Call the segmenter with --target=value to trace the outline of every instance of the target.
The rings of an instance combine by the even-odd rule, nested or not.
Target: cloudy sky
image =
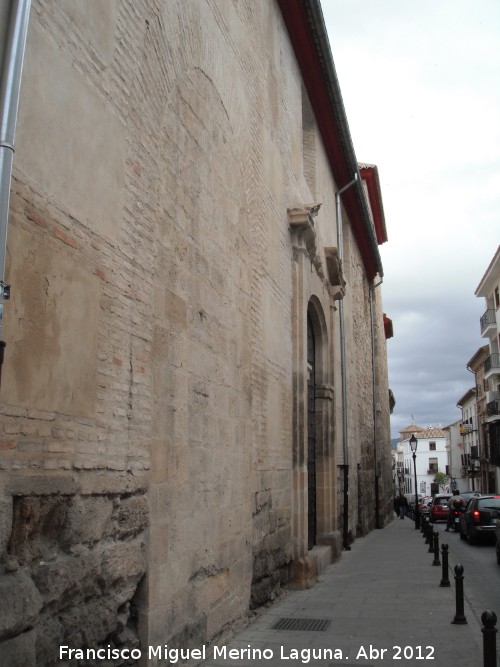
[[[395,336],[388,341],[390,385],[397,401],[392,420],[392,437],[413,420],[422,426],[451,424],[462,416],[455,404],[474,383],[474,377],[466,368],[467,362],[486,341],[479,336],[479,319],[486,309],[485,300],[473,295],[500,242],[500,0],[322,0],[323,11],[357,159],[378,165],[389,241],[381,247],[384,275],[383,293],[384,309],[393,322]]]

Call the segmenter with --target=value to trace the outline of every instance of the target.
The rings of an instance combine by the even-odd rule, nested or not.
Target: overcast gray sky
[[[391,426],[393,438],[414,419],[422,426],[448,425],[461,417],[456,402],[475,382],[465,364],[486,341],[479,336],[479,320],[486,308],[484,300],[473,295],[500,242],[500,0],[321,0],[357,160],[378,165],[389,241],[380,248],[384,267],[383,299],[385,312],[393,321],[395,337],[388,341],[390,385],[397,399]]]

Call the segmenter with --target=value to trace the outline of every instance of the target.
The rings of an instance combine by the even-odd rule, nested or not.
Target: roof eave
[[[459,398],[456,405],[461,408],[472,399],[477,396],[477,392],[475,387],[467,390],[465,394]]]
[[[495,280],[500,266],[500,246],[498,246],[495,254],[475,291],[475,296],[479,296],[488,297],[491,290],[493,281]]]
[[[484,359],[489,355],[489,346],[485,345],[478,349],[467,363],[465,368],[470,368],[474,371],[474,367],[478,366],[478,365],[483,363]]]
[[[360,164],[359,167],[361,176],[367,187],[368,196],[374,224],[377,241],[379,245],[388,241],[382,197],[378,169],[376,165],[372,165]]]
[[[360,175],[357,161],[354,150],[322,12],[319,0],[277,0],[279,5],[303,78],[323,141],[335,183],[339,189],[351,181],[355,174]],[[383,268],[378,246],[361,180],[359,177],[357,185],[343,193],[343,203],[361,254],[367,278],[372,281],[377,275],[383,277]]]

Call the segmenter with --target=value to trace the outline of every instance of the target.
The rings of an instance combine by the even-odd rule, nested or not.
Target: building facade
[[[404,480],[404,493],[411,494],[417,493],[426,496],[433,494],[433,485],[436,473],[447,474],[448,466],[448,455],[445,431],[441,428],[430,427],[426,429],[415,424],[411,424],[400,432],[400,443],[403,462]],[[415,463],[410,445],[410,438],[414,435],[417,440],[417,447]],[[434,492],[445,492],[447,485]],[[415,486],[415,473],[416,475],[416,489]]]
[[[382,266],[377,245],[387,240],[378,173],[374,165],[357,165],[318,0],[212,2],[207,0],[68,2],[33,0],[29,22],[10,199],[6,278],[13,296],[4,311],[5,356],[2,373],[0,417],[0,585],[7,614],[0,615],[0,650],[26,667],[57,664],[57,646],[200,646],[226,634],[252,609],[274,598],[283,584],[309,586],[322,564],[339,557],[352,540],[393,518],[386,335],[381,295]]]
[[[467,368],[475,375],[476,408],[478,443],[478,450],[480,474],[480,490],[484,493],[495,492],[495,467],[490,465],[486,440],[487,407],[488,393],[488,383],[485,379],[485,363],[489,356],[489,346],[485,345],[479,348],[467,364]]]
[[[485,413],[482,413],[484,453],[483,474],[488,492],[497,492],[500,488],[500,247],[499,247],[475,291],[475,296],[484,298],[486,309],[480,321],[481,336],[488,340],[488,355],[482,365],[482,388],[486,395],[485,402]]]
[[[466,464],[463,462],[465,461],[463,437],[461,434],[462,421],[459,420],[443,428],[446,434],[447,441],[446,446],[448,454],[448,460],[447,473],[450,479],[450,490],[458,489],[460,491],[469,490],[469,482]]]
[[[460,459],[461,467],[460,472],[461,476],[466,478],[468,482],[468,486],[467,490],[481,490],[481,476],[480,461],[481,457],[480,448],[480,429],[477,411],[477,387],[472,387],[457,401],[457,407],[462,411],[462,417],[459,429],[461,450]]]

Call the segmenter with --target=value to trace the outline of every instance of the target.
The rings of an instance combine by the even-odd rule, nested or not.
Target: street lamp
[[[415,490],[415,529],[420,529],[420,519],[418,501],[417,484],[416,461],[416,453],[417,449],[418,441],[413,433],[409,441],[409,442],[412,453],[414,468]]]

